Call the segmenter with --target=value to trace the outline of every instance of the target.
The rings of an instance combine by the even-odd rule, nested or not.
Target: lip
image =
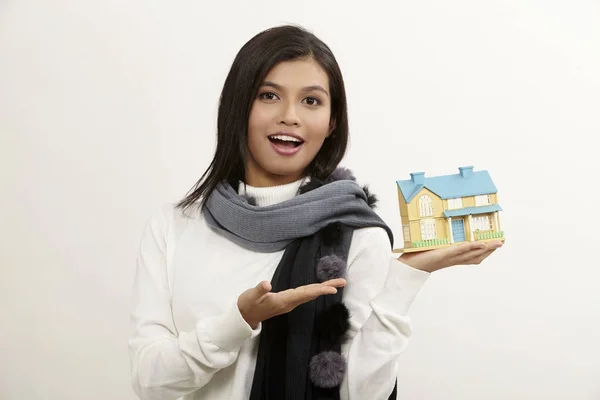
[[[280,155],[289,156],[293,155],[299,151],[303,147],[305,143],[304,139],[300,135],[290,132],[277,132],[268,136],[279,135],[284,135],[288,136],[293,137],[302,141],[302,143],[296,147],[288,148],[281,147],[274,144],[271,140],[267,139],[275,151]]]
[[[295,133],[291,132],[287,132],[279,131],[281,132],[276,132],[269,135],[269,136],[280,135],[284,135],[292,137],[300,140],[303,142],[305,141],[303,137]]]
[[[290,156],[298,152],[304,145],[304,143],[303,143],[296,147],[289,148],[285,148],[278,146],[269,140],[269,142],[273,148],[278,154],[286,156]]]

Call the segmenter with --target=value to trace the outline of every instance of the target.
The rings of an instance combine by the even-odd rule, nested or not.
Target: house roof
[[[398,180],[397,184],[406,202],[410,202],[422,188],[426,188],[441,198],[446,199],[487,194],[497,193],[497,189],[487,171],[474,171],[472,166],[466,167],[459,167],[459,174],[446,175],[431,177],[425,177],[423,172],[415,172],[411,173],[411,179],[407,180]]]
[[[447,210],[443,213],[445,217],[458,217],[462,216],[471,215],[485,214],[494,212],[498,211],[502,211],[502,209],[497,203],[492,205],[480,206],[472,207],[460,208],[462,209]]]

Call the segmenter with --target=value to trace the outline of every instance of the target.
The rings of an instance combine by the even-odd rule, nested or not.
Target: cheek
[[[255,108],[257,107],[253,107],[251,110],[250,116],[248,121],[248,125],[249,135],[250,135],[258,128],[259,122],[261,119],[260,115],[260,111]]]
[[[315,140],[321,141],[325,139],[329,132],[330,126],[330,113],[326,112],[316,115],[310,119],[307,125],[308,130],[312,139]]]
[[[260,140],[265,128],[266,122],[266,117],[260,107],[253,107],[251,111],[250,116],[248,122],[248,143],[251,148],[253,144]]]
[[[273,113],[274,113],[273,107],[270,108],[265,106],[258,102],[252,107],[249,118],[249,129],[260,130],[258,129],[263,129],[273,123],[272,122],[274,117]]]

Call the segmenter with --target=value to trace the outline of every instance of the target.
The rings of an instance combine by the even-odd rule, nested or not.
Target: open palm
[[[315,299],[320,296],[333,294],[337,293],[337,289],[346,286],[346,280],[342,278],[328,280],[321,283],[316,283],[289,289],[279,292],[272,292],[272,286],[270,282],[266,281],[262,281],[255,287],[249,289],[242,293],[238,298],[238,307],[243,318],[254,330],[260,322],[281,314],[288,313],[298,306]]]
[[[502,241],[490,241],[488,242],[468,242],[444,248],[419,252],[405,253],[398,258],[398,260],[414,268],[429,272],[433,272],[443,268],[459,265],[475,265],[479,264],[496,250],[504,245]]]

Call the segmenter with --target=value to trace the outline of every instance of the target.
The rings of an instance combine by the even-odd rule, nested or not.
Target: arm
[[[133,389],[141,400],[166,400],[177,399],[206,385],[217,371],[230,365],[237,359],[240,349],[245,340],[258,334],[260,325],[254,330],[243,320],[236,303],[232,304],[229,312],[216,318],[209,318],[198,321],[194,330],[189,332],[177,332],[173,319],[167,265],[168,261],[167,242],[171,218],[172,208],[165,207],[149,221],[143,234],[138,259],[133,291],[132,331],[129,343]]]
[[[351,317],[351,329],[355,334],[350,342],[344,344],[342,350],[348,361],[347,373],[340,390],[342,400],[357,400],[362,399],[387,400],[392,390],[397,377],[397,359],[406,347],[409,338],[412,332],[409,318],[406,314],[416,295],[430,274],[401,263],[390,256],[389,241],[385,232],[378,228],[363,231],[364,236],[360,238],[356,256],[350,255],[347,277],[348,283],[343,299],[350,311]]]

